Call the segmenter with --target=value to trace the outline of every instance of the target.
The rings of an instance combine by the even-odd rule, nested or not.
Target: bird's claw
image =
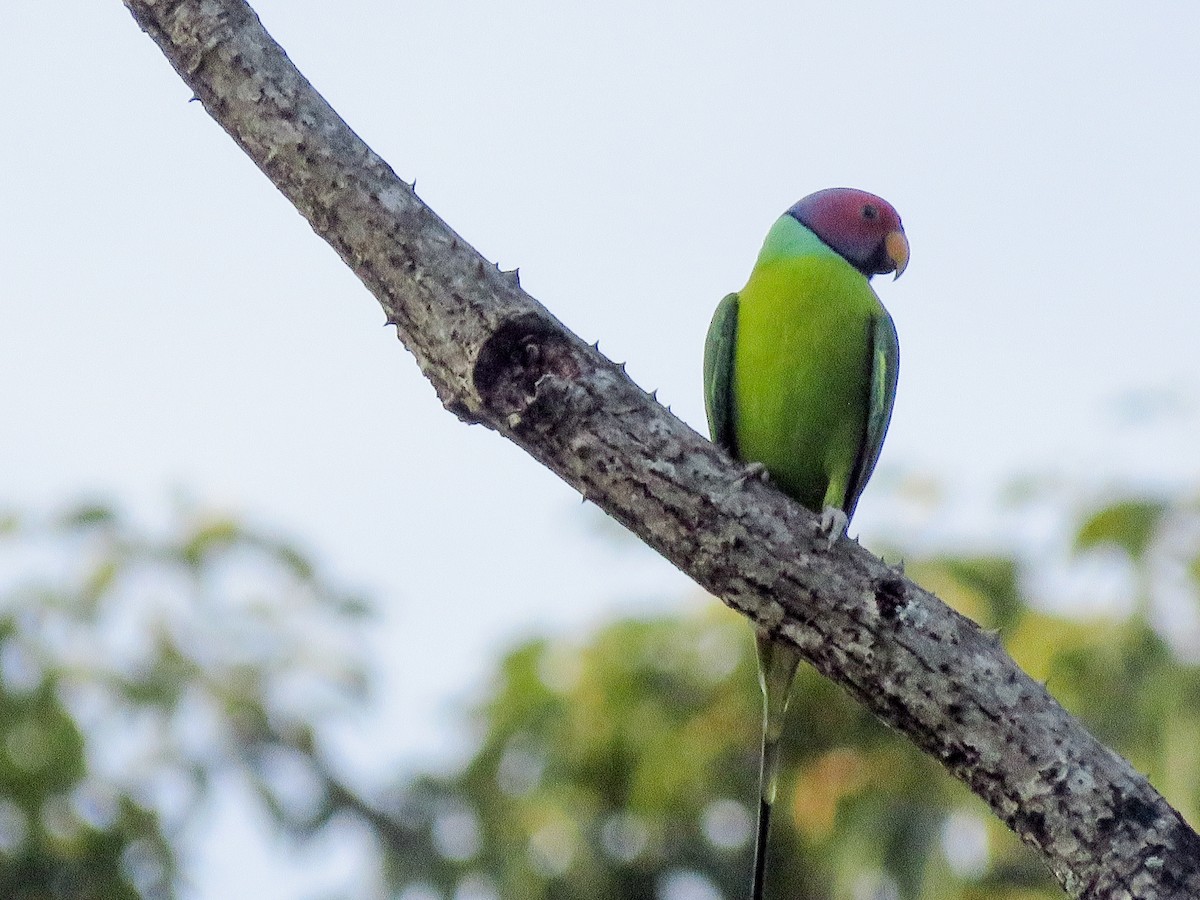
[[[837,541],[845,534],[848,523],[848,516],[843,510],[830,506],[825,506],[822,512],[820,520],[820,530],[828,539],[827,549],[831,549]]]
[[[741,473],[733,482],[731,486],[731,494],[733,489],[741,488],[747,481],[754,480],[758,480],[766,483],[770,483],[770,476],[765,465],[760,462],[750,462],[745,464]]]
[[[770,476],[766,466],[763,463],[755,461],[746,464],[743,472],[738,479],[738,483],[743,483],[751,479],[759,480],[765,483],[769,483]]]
[[[743,487],[747,481],[754,480],[770,483],[770,476],[765,465],[760,462],[751,462],[744,464],[741,474],[733,480],[728,491],[723,495],[727,498],[737,490]]]

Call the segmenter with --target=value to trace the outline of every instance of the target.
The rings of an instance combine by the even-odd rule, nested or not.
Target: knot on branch
[[[877,582],[875,588],[875,599],[880,616],[887,621],[893,621],[897,620],[907,603],[907,590],[903,579],[896,577],[886,577]]]
[[[494,422],[516,430],[531,428],[546,429],[562,421],[586,393],[577,384],[581,371],[577,350],[554,323],[536,315],[519,316],[501,325],[482,346],[473,369],[473,382],[482,404]]]

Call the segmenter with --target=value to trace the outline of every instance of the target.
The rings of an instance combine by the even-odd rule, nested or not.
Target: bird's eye
[[[878,218],[879,212],[876,206],[867,203],[862,210],[862,215],[865,220],[872,221]]]

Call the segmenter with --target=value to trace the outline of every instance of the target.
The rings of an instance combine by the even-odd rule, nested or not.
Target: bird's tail
[[[760,777],[760,798],[751,891],[751,900],[763,900],[766,858],[771,814],[776,795],[780,754],[780,743],[791,687],[800,658],[798,652],[791,646],[776,642],[760,630],[756,635],[760,681],[764,697],[764,714]]]

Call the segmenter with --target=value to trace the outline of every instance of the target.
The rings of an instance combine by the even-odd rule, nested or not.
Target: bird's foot
[[[742,484],[751,479],[759,480],[765,483],[770,483],[770,476],[766,467],[762,462],[748,462],[744,468],[743,472],[737,479],[737,484]]]
[[[732,482],[731,491],[740,488],[748,481],[753,480],[758,480],[766,483],[770,483],[770,476],[764,464],[760,462],[749,462],[744,465],[741,474]]]
[[[830,506],[825,506],[822,512],[820,520],[820,530],[828,539],[827,549],[831,549],[837,541],[845,534],[848,523],[848,516],[843,510]]]
[[[770,483],[770,476],[765,465],[760,462],[750,462],[743,465],[741,474],[731,483],[729,490],[723,496],[728,498],[743,487],[747,481],[754,480]]]

